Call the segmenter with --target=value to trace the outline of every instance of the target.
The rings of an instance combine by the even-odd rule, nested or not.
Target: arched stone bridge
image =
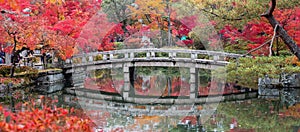
[[[167,49],[147,48],[145,49],[128,49],[109,51],[88,53],[84,54],[74,55],[71,60],[67,60],[67,63],[64,68],[66,75],[70,75],[72,79],[71,82],[73,86],[83,86],[83,82],[87,72],[94,70],[101,69],[122,68],[124,75],[124,86],[122,90],[122,99],[128,101],[136,99],[130,96],[132,89],[132,82],[131,78],[133,78],[134,70],[131,70],[137,67],[151,67],[155,66],[160,67],[182,67],[190,69],[190,97],[186,102],[194,103],[197,99],[198,79],[198,69],[209,69],[213,70],[218,68],[223,67],[229,63],[225,58],[238,58],[243,56],[239,54],[230,53],[215,51],[200,50],[178,49]]]
[[[95,52],[75,55],[70,59],[65,62],[67,62],[64,67],[67,73],[71,73],[83,70],[90,70],[112,68],[118,67],[147,66],[155,66],[178,67],[190,67],[208,69],[214,69],[225,66],[228,62],[223,59],[226,57],[233,58],[237,58],[242,57],[242,55],[217,51],[198,50],[180,49],[165,49],[149,48],[144,49],[128,49],[118,50],[99,52]],[[101,59],[95,59],[100,56]]]

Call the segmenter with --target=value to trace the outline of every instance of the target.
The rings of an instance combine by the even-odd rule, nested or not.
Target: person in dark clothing
[[[41,57],[41,61],[43,65],[44,68],[46,68],[45,59],[46,53],[43,53]]]
[[[2,49],[0,52],[0,57],[2,61],[1,60],[1,64],[4,64],[5,62],[5,53]]]
[[[52,63],[51,58],[51,54],[50,53],[46,53],[46,62],[48,63]]]
[[[0,64],[4,64],[5,63],[3,59],[2,58],[1,56],[0,59]]]

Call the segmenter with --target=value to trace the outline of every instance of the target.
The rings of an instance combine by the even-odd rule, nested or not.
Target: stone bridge
[[[187,67],[209,69],[215,69],[219,67],[223,67],[230,62],[223,60],[226,58],[238,58],[243,56],[239,54],[230,53],[215,51],[200,50],[178,49],[166,49],[148,48],[145,49],[128,49],[118,50],[99,52],[95,52],[83,54],[74,55],[71,59],[67,60],[64,67],[67,73],[72,73],[84,70],[91,70],[111,68],[122,67],[129,67],[150,66],[173,67]]]
[[[198,69],[207,69],[214,70],[218,68],[223,67],[229,63],[227,60],[229,58],[237,58],[242,57],[242,55],[216,51],[199,50],[179,49],[167,49],[147,48],[145,49],[128,49],[98,52],[74,55],[70,60],[67,60],[67,63],[64,68],[66,75],[72,80],[69,80],[72,86],[79,87],[83,87],[84,80],[87,75],[88,71],[103,69],[122,68],[124,77],[124,84],[121,95],[123,100],[131,102],[133,100],[137,100],[133,97],[131,97],[131,93],[133,85],[132,79],[134,74],[134,67],[178,67],[189,68],[190,74],[190,94],[189,99],[185,99],[184,103],[194,103],[197,99],[201,102],[197,95],[198,83]],[[137,103],[136,101],[133,102]]]

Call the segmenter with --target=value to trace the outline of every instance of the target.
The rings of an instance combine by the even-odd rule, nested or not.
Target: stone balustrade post
[[[151,57],[154,58],[155,58],[155,52],[151,52]]]
[[[82,57],[82,63],[86,63],[87,61],[85,53]]]
[[[220,57],[216,55],[214,55],[213,58],[214,61],[216,61],[220,60]]]
[[[114,54],[112,53],[108,54],[110,55],[110,60],[113,60],[114,56]]]
[[[66,59],[65,63],[67,64],[71,64],[71,59]],[[25,61],[24,63],[26,63]],[[24,58],[24,60],[25,60],[25,59]]]
[[[124,53],[125,60],[126,59],[130,58],[129,57],[128,53]]]
[[[150,52],[148,50],[146,53],[146,58],[149,59],[150,59]]]
[[[130,54],[130,58],[134,58],[134,52],[131,52]]]
[[[88,60],[89,62],[93,62],[93,56],[91,54],[89,57],[88,55]]]
[[[173,53],[169,52],[169,58],[173,58],[172,54]]]
[[[191,53],[191,59],[194,60],[198,58],[196,53]]]
[[[176,52],[173,52],[172,55],[174,59],[176,56]]]
[[[103,60],[107,60],[107,54],[103,54]]]

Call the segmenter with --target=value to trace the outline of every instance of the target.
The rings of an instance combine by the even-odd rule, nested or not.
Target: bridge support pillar
[[[198,69],[194,67],[191,67],[190,70],[190,99],[194,99],[197,98],[198,84]]]
[[[127,67],[126,63],[123,67],[124,79],[124,83],[123,94],[122,92],[123,96],[123,97],[125,100],[129,97],[130,93],[131,84],[130,81],[130,69],[128,65]]]
[[[74,71],[76,72],[72,73],[71,78],[66,81],[69,81],[71,84],[71,86],[78,87],[84,87],[84,82],[86,78],[87,74],[86,69],[84,68],[83,68],[78,71]]]

